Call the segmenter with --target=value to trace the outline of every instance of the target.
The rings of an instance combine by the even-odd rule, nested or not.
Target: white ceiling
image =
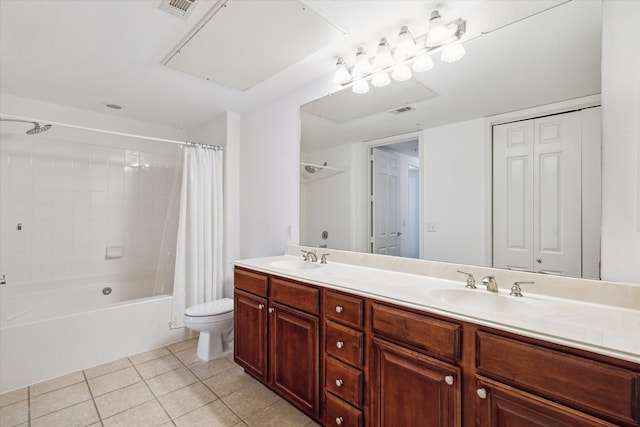
[[[460,16],[468,21],[466,38],[470,38],[558,4],[563,1],[387,1],[305,0],[304,4],[348,34],[243,92],[160,65],[162,61],[218,2],[213,0],[197,0],[196,8],[186,21],[159,10],[160,0],[94,0],[88,1],[66,0],[0,0],[0,92],[143,121],[188,128],[203,122],[227,110],[242,112],[262,104],[299,86],[332,74],[336,55],[344,55],[349,63],[356,48],[362,45],[372,54],[380,36],[387,36],[393,45],[400,26],[408,24],[414,35],[424,34],[430,13],[437,6],[446,21]],[[256,66],[251,57],[237,51],[242,66],[251,67]],[[118,111],[107,110],[103,104],[108,102],[123,105],[125,109]],[[244,27],[240,33],[246,37],[257,38],[262,35]],[[246,3],[264,4],[270,0],[242,0]],[[261,12],[261,19],[269,20],[268,12]],[[235,48],[231,36],[227,42]]]

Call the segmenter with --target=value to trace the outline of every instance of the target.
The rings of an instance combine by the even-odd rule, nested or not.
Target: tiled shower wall
[[[155,269],[176,167],[179,162],[179,146],[165,143],[135,141],[132,150],[115,136],[113,142],[96,145],[89,142],[70,142],[43,138],[44,134],[36,137],[7,135],[0,135],[0,275],[5,274],[8,284],[78,278],[89,276],[123,276],[128,273]],[[120,258],[106,258],[107,246],[124,247],[124,256]]]

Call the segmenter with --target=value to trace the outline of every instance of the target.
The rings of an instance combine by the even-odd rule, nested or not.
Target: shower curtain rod
[[[193,142],[154,137],[109,130],[89,127],[59,122],[35,119],[31,118],[0,113],[0,116],[7,118],[32,121],[70,128],[97,132],[101,133],[142,139],[154,141],[185,145],[190,144],[204,146],[220,150],[224,150],[223,146],[212,145]]]

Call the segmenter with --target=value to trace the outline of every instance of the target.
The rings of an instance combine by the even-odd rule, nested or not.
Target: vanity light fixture
[[[359,47],[356,53],[354,66],[350,69],[341,57],[337,60],[333,82],[344,87],[351,87],[355,93],[362,94],[369,92],[369,79],[374,87],[383,87],[390,83],[389,73],[395,81],[403,81],[412,78],[412,72],[423,72],[434,68],[433,54],[440,53],[442,62],[453,62],[462,58],[466,52],[461,40],[466,30],[466,21],[459,18],[446,25],[436,9],[431,14],[428,32],[415,39],[407,26],[401,26],[397,44],[393,50],[385,36],[380,39],[373,62],[369,60],[363,47]]]
[[[442,51],[441,56],[441,61],[449,63],[454,62],[460,59],[466,54],[466,50],[462,44],[454,44],[449,46],[448,46]]]
[[[436,10],[431,13],[431,17],[429,23],[429,31],[427,34],[425,45],[426,44],[427,48],[437,47],[447,42],[455,33],[457,29],[457,24],[453,23],[449,25],[445,25],[438,11]]]
[[[351,80],[351,76],[348,67],[342,58],[338,58],[336,66],[336,71],[334,76],[333,81],[336,84],[342,85],[347,83]]]

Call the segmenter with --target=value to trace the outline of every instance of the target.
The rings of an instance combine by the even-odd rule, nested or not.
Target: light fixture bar
[[[459,18],[445,25],[446,28],[455,28],[454,32],[437,46],[427,47],[426,43],[429,33],[428,32],[412,39],[416,46],[413,52],[408,56],[402,52],[398,55],[399,45],[391,50],[385,37],[381,37],[376,56],[370,62],[362,48],[358,49],[357,57],[359,63],[350,68],[340,57],[337,66],[342,67],[341,80],[334,76],[334,82],[340,86],[338,90],[351,87],[357,93],[366,93],[365,85],[358,82],[370,80],[375,87],[387,86],[389,79],[382,76],[396,75],[396,80],[405,80],[411,77],[411,65],[420,58],[423,64],[413,67],[413,71],[420,72],[431,69],[434,63],[423,56],[430,56],[443,51],[457,43],[462,49],[462,56],[465,50],[460,42],[466,31],[466,21]],[[363,63],[365,58],[369,66],[367,72],[362,73]],[[401,34],[410,36],[410,32],[406,26],[401,29]],[[377,55],[381,53],[385,56],[385,60],[380,60]],[[393,63],[389,63],[387,56],[392,56]],[[343,76],[348,75],[348,79]],[[397,71],[398,67],[402,70]],[[358,87],[353,88],[354,84]]]

